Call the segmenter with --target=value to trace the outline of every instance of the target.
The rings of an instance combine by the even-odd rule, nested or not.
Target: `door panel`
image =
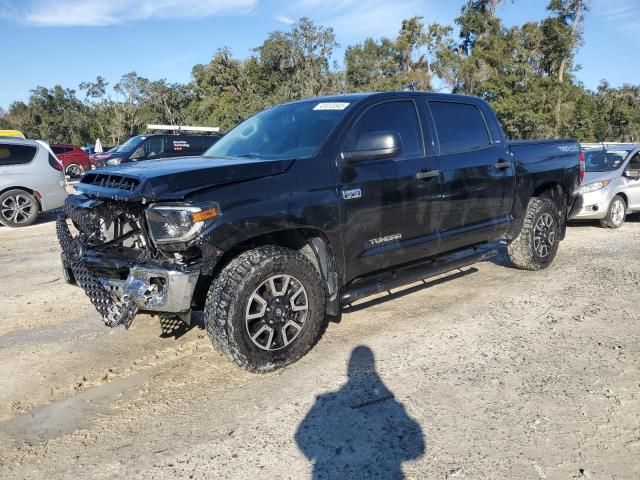
[[[514,187],[513,168],[511,161],[507,168],[496,168],[496,164],[510,157],[503,146],[499,145],[476,151],[439,156],[439,165],[443,178],[443,193],[440,225],[442,240],[441,251],[451,250],[480,242],[494,240],[505,232],[511,217],[511,207]]]
[[[404,154],[397,158],[356,163],[345,163],[341,165],[339,182],[341,207],[344,220],[344,238],[347,281],[362,275],[435,254],[438,244],[439,201],[441,190],[439,175],[416,178],[421,171],[435,168],[435,160],[425,157],[420,124],[413,101],[393,101],[374,106],[364,113],[351,129],[343,151],[350,150],[357,142],[358,136],[371,131],[394,131],[400,134],[404,148]]]
[[[506,146],[501,141],[493,142],[489,135],[484,119],[480,111],[475,105],[453,102],[440,102],[429,102],[437,131],[439,143],[439,153],[437,167],[442,172],[442,202],[440,222],[441,243],[439,251],[444,252],[483,242],[496,240],[507,230],[511,217],[511,208],[514,191],[514,169],[512,157]]]

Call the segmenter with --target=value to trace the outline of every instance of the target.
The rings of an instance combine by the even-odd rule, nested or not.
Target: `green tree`
[[[417,16],[403,21],[398,36],[392,40],[384,37],[379,40],[368,38],[363,43],[348,47],[345,52],[346,80],[346,88],[352,90],[393,90],[412,89],[425,91],[432,89],[433,65],[437,50],[443,48],[451,31],[451,27],[444,27],[437,24],[431,24],[426,28],[422,18]]]
[[[12,105],[6,117],[13,128],[20,130],[30,137],[44,139],[52,143],[62,143],[66,142],[81,143],[87,134],[88,118],[87,107],[76,96],[74,90],[62,88],[59,84],[50,89],[40,86],[32,90],[28,103],[17,102]]]
[[[287,32],[273,32],[261,46],[255,49],[257,56],[255,60],[255,66],[260,67],[251,73],[263,75],[272,89],[260,92],[274,102],[284,101],[333,93],[336,87],[335,77],[331,73],[331,65],[330,60],[334,49],[339,46],[335,39],[335,35],[332,28],[319,27],[307,18],[302,18],[291,26],[291,30]]]

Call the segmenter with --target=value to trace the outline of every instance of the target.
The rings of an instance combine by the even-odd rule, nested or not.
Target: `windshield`
[[[587,172],[607,172],[615,170],[621,166],[631,150],[609,150],[605,151],[601,150],[595,151],[585,151],[586,169]]]
[[[127,153],[131,152],[136,149],[139,144],[147,138],[145,136],[138,135],[130,138],[124,143],[118,147],[109,152],[116,153]]]
[[[350,103],[344,102],[323,102],[311,101],[278,106],[262,111],[238,125],[207,150],[205,156],[227,156],[273,159],[305,159],[313,156],[343,116]]]

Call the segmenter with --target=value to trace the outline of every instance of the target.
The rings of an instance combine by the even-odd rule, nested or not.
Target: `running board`
[[[406,285],[480,262],[498,255],[498,249],[493,245],[464,250],[438,257],[431,261],[408,265],[378,274],[369,278],[362,279],[347,289],[340,297],[341,305],[345,306],[365,297]]]

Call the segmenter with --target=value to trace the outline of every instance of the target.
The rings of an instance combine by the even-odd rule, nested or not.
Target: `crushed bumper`
[[[191,272],[185,272],[143,265],[137,265],[132,267],[126,280],[111,278],[101,278],[99,283],[114,297],[119,301],[126,297],[131,301],[142,311],[166,313],[187,313],[191,308],[191,304],[197,282],[200,275],[199,271]],[[64,255],[62,255],[63,275],[65,282],[71,285],[78,286],[71,265]]]
[[[198,278],[200,272],[187,272],[158,268],[153,266],[137,265],[131,268],[129,275],[122,285],[122,296],[128,296],[141,310],[168,313],[183,313],[191,310],[191,303]]]
[[[128,328],[138,312],[148,311],[188,318],[195,289],[201,272],[200,265],[188,265],[154,256],[145,245],[143,231],[132,215],[118,205],[106,208],[102,203],[80,199],[74,199],[67,202],[56,223],[57,233],[62,249],[62,263],[65,282],[81,286],[107,325],[111,327],[122,325]],[[104,218],[112,219],[113,229],[118,232],[110,239],[100,235],[100,220]],[[72,236],[69,223],[80,232]],[[124,231],[124,226],[129,226],[129,231]]]

